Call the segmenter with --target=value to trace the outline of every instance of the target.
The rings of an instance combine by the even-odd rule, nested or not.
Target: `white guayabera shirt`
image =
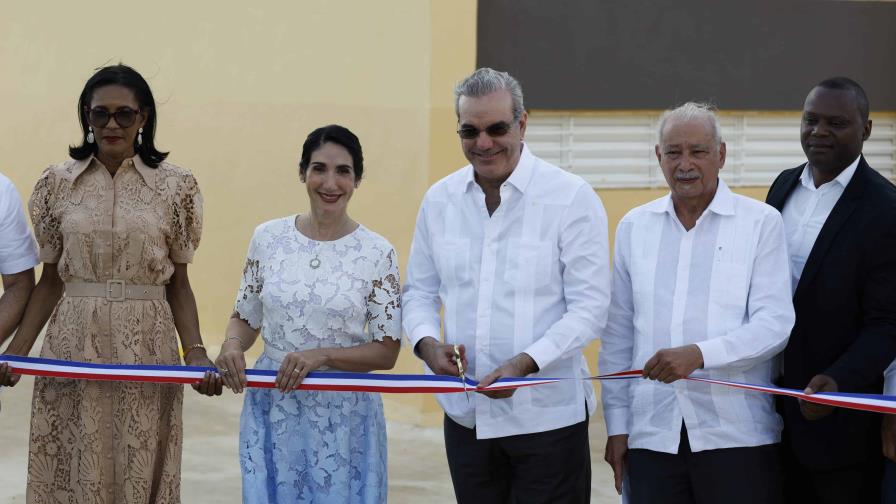
[[[732,192],[721,179],[713,200],[691,231],[686,231],[677,218],[669,195],[632,210],[622,220],[617,229],[614,259],[613,298],[599,358],[601,374],[642,367],[659,349],[698,344],[704,357],[704,374],[712,378],[757,384],[770,384],[776,367],[774,358],[785,346],[795,318],[791,300],[789,262],[782,220],[775,208]],[[771,395],[683,380],[668,384],[647,380],[619,380],[602,383],[602,397],[608,435],[629,434],[629,447],[677,454],[682,421],[686,426],[693,451],[778,443],[783,423],[774,410]]]
[[[468,376],[480,379],[521,351],[533,358],[541,370],[534,376],[578,378],[590,375],[581,350],[604,329],[609,301],[609,274],[607,217],[599,198],[584,180],[535,157],[524,145],[520,161],[500,190],[501,204],[491,217],[486,210],[484,193],[476,181],[470,164],[436,183],[425,195],[417,220],[403,296],[403,324],[412,346],[428,335],[440,339],[440,308],[444,308],[444,342],[466,345]],[[564,380],[558,383],[517,390],[512,398],[494,400],[480,394],[442,394],[437,397],[447,414],[456,422],[472,429],[475,425],[479,439],[553,430],[585,420],[586,409],[593,414],[595,403],[593,388],[588,381]]]

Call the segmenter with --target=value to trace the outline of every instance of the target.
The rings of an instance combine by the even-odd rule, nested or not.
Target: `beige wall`
[[[67,157],[67,146],[80,138],[74,108],[83,83],[97,66],[120,61],[135,67],[149,80],[159,105],[158,146],[172,152],[170,160],[195,172],[205,196],[205,235],[190,271],[197,298],[203,335],[211,347],[221,341],[252,229],[264,220],[307,210],[307,196],[297,177],[296,162],[303,139],[316,126],[340,122],[358,133],[365,150],[367,174],[349,209],[356,218],[394,243],[405,265],[419,201],[429,185],[465,163],[458,145],[452,95],[454,83],[475,68],[476,0],[422,2],[417,0],[268,2],[261,7],[209,1],[181,2],[162,0],[139,13],[117,2],[93,2],[89,11],[78,3],[53,3],[53,16],[44,15],[49,4],[3,1],[0,36],[0,170],[14,181],[25,199],[43,168]],[[388,415],[415,422],[436,423],[442,412],[430,394],[386,397]],[[612,233],[625,211],[664,193],[657,190],[598,190],[608,212]],[[405,348],[395,372],[417,372],[419,363]],[[596,363],[596,345],[588,350],[589,362]],[[765,189],[747,190],[751,196],[762,196]]]
[[[12,179],[26,199],[43,168],[67,157],[67,146],[79,140],[75,103],[84,83],[96,67],[121,61],[134,67],[149,80],[159,105],[158,146],[171,152],[170,160],[195,172],[205,197],[205,232],[190,273],[198,302],[202,331],[208,344],[219,343],[231,309],[248,241],[255,226],[268,219],[307,210],[307,196],[297,177],[296,161],[305,136],[317,126],[336,122],[347,126],[360,136],[365,152],[366,176],[349,209],[359,221],[391,240],[405,263],[419,201],[429,184],[463,163],[454,132],[452,84],[475,67],[476,0],[451,1],[387,0],[375,2],[310,0],[252,3],[160,0],[142,7],[110,1],[84,3],[3,2],[0,35],[0,170]],[[399,397],[402,414],[412,415],[436,404],[429,397]],[[403,354],[397,371],[419,371],[419,362]]]

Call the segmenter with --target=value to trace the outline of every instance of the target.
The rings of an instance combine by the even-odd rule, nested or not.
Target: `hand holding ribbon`
[[[485,389],[501,378],[519,377],[523,377],[538,371],[538,366],[532,357],[525,353],[520,353],[494,370],[483,378],[477,386],[478,392],[492,399],[502,399],[511,397],[514,393],[516,389],[509,389],[490,391]]]
[[[839,387],[834,379],[827,375],[820,374],[813,377],[807,386],[804,390],[804,394],[811,395],[820,392],[838,392]],[[833,412],[833,407],[827,405],[815,403],[800,399],[799,404],[802,415],[808,420],[816,420],[825,417]]]
[[[209,369],[204,375],[200,382],[191,384],[193,389],[202,395],[213,396],[220,396],[222,393],[223,385],[221,377],[212,369]],[[214,368],[213,364],[204,351],[200,355],[198,351],[185,356],[185,363],[189,366],[197,367]]]
[[[432,337],[425,337],[417,343],[415,350],[435,375],[460,376],[460,369],[455,356],[454,345],[447,344],[443,344]],[[468,369],[468,365],[465,350],[465,346],[461,344],[457,346],[461,361],[461,365],[464,369]]]
[[[8,355],[17,355],[19,353],[12,351],[9,347],[3,355],[0,355],[0,387],[6,386],[13,387],[19,382],[21,375],[13,372],[13,370],[9,363],[3,361],[2,358]]]
[[[288,353],[281,364],[277,375],[276,384],[277,388],[283,393],[290,392],[296,390],[309,373],[323,366],[327,361],[326,355],[319,349],[313,349],[311,350],[292,352]]]
[[[219,354],[215,361],[215,365],[218,373],[222,376],[225,386],[235,393],[242,393],[247,384],[246,373],[246,364],[244,352],[242,348],[242,342],[239,337],[230,337],[225,340],[222,346]]]
[[[669,383],[689,377],[695,370],[702,368],[704,363],[702,352],[696,343],[678,347],[660,350],[645,363],[642,376],[649,379]]]

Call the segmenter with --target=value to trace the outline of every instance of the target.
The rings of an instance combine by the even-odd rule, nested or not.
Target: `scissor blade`
[[[459,376],[462,382],[463,387],[466,397],[468,401],[470,400],[469,396],[469,392],[467,388],[467,383],[465,377],[465,371],[462,362],[460,353],[459,346],[455,344],[453,348],[455,356],[457,367],[458,365]]]

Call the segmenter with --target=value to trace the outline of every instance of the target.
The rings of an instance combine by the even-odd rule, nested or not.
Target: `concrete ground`
[[[182,500],[184,504],[205,503],[239,503],[241,499],[240,473],[237,455],[238,422],[243,396],[236,396],[228,392],[218,398],[202,397],[187,389],[185,393],[184,418],[184,439],[182,477]],[[411,503],[446,504],[455,502],[444,451],[441,427],[418,427],[388,419],[389,465],[389,502],[395,504]],[[31,397],[33,378],[24,376],[17,387],[0,389],[1,408],[0,413],[0,504],[24,503]],[[601,413],[597,412],[591,421],[592,503],[619,503],[612,483],[612,474],[603,460],[605,433]],[[395,406],[385,399],[386,419],[396,418]]]

